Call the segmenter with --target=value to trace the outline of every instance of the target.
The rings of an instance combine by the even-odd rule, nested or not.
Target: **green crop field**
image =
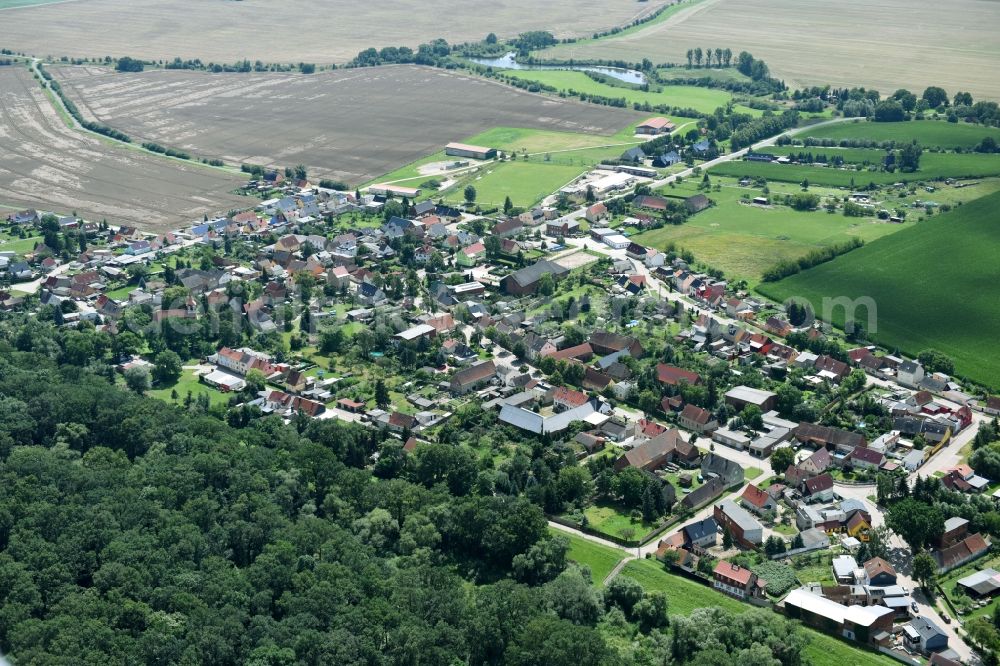
[[[861,139],[875,141],[894,141],[906,143],[915,139],[925,147],[937,147],[952,149],[960,147],[964,149],[975,147],[985,136],[992,136],[1000,142],[1000,129],[965,123],[949,123],[945,121],[924,120],[893,123],[881,123],[862,121],[824,126],[798,136],[799,139],[810,138],[841,140],[850,139]]]
[[[868,242],[885,235],[899,231],[902,225],[889,224],[869,218],[851,218],[822,211],[800,212],[784,206],[762,208],[741,203],[741,195],[759,196],[760,190],[736,187],[731,179],[713,178],[723,185],[720,191],[706,193],[717,205],[690,218],[683,225],[669,225],[637,235],[636,241],[662,250],[670,243],[692,252],[698,261],[722,270],[730,279],[743,278],[753,283],[759,280],[764,271],[781,260],[799,258],[815,248],[846,242],[853,235]],[[689,196],[697,193],[696,181],[690,180],[675,188],[664,190],[668,195]],[[799,192],[798,186],[773,183],[770,187],[772,196]],[[820,188],[812,188],[816,194],[834,194]]]
[[[1000,317],[1000,221],[995,213],[1000,205],[1000,193],[995,193],[923,222],[828,262],[773,284],[760,285],[758,290],[779,302],[793,296],[809,299],[821,314],[823,298],[845,296],[852,299],[870,297],[877,305],[876,329],[866,326],[872,338],[884,345],[913,355],[926,348],[935,348],[954,358],[957,374],[993,387],[1000,387],[1000,357],[996,353]],[[843,326],[845,314],[841,308],[832,313],[832,322]],[[864,322],[864,309],[857,312],[857,319]]]
[[[541,161],[533,162],[516,161],[486,165],[479,173],[463,179],[443,193],[444,198],[451,202],[459,202],[463,200],[465,187],[470,184],[477,190],[476,202],[485,206],[490,205],[502,206],[508,195],[515,206],[526,207],[533,205],[569,182],[586,170],[584,166],[571,166],[556,164],[548,164]]]
[[[785,165],[774,163],[746,162],[739,161],[727,162],[712,168],[710,173],[721,175],[759,177],[771,180],[798,183],[806,179],[812,184],[849,188],[866,186],[871,183],[882,185],[898,182],[916,182],[954,178],[991,176],[1000,174],[1000,154],[981,154],[933,153],[925,152],[921,158],[919,171],[910,173],[845,169],[817,166]],[[821,152],[829,154],[834,150],[814,147],[810,149],[814,154]],[[847,155],[858,149],[844,149]],[[857,155],[866,154],[871,151],[862,150]]]
[[[636,88],[623,87],[610,85],[596,81],[583,72],[566,70],[512,70],[504,72],[509,76],[527,81],[533,81],[565,91],[573,91],[613,98],[624,98],[630,105],[635,103],[657,105],[663,104],[683,108],[691,108],[703,113],[710,113],[719,107],[725,107],[732,99],[732,95],[724,90],[692,86],[662,86],[662,92],[645,92]],[[740,111],[755,115],[761,115],[761,111],[739,106]]]
[[[592,134],[508,127],[498,127],[461,140],[466,143],[494,147],[509,154],[517,153],[519,158],[528,155],[530,160],[565,166],[592,166],[604,159],[617,157],[631,146],[641,144],[643,140],[634,138],[634,125],[630,125],[611,136]],[[416,185],[433,178],[440,180],[448,179],[448,174],[429,175],[421,173],[421,167],[439,162],[455,161],[456,158],[445,155],[444,151],[438,151],[372,180],[369,184],[391,182]],[[693,119],[678,118],[679,124]],[[425,192],[423,196],[432,196],[435,192]]]
[[[611,548],[565,532],[560,530],[550,529],[551,534],[567,538],[571,544],[567,554],[569,559],[580,565],[585,565],[590,568],[594,585],[602,586],[603,581],[620,561],[625,557],[625,552],[619,549]]]
[[[720,608],[736,614],[750,610],[752,606],[740,602],[711,588],[665,571],[662,564],[653,560],[638,560],[627,564],[621,573],[636,580],[648,591],[662,591],[667,595],[669,614],[689,615],[695,608],[712,607]],[[849,643],[824,634],[804,626],[802,630],[811,640],[803,653],[814,666],[841,666],[848,664],[859,666],[888,666],[897,663],[888,657],[855,647]]]

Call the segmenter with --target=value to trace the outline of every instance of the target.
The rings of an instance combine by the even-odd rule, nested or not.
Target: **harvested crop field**
[[[251,204],[250,200],[232,193],[245,179],[237,175],[199,165],[157,157],[135,148],[121,145],[67,126],[29,71],[21,67],[0,67],[0,204],[69,213],[73,211],[88,219],[131,224],[149,230],[172,228],[203,216]]]
[[[539,53],[542,57],[624,59],[633,63],[646,56],[655,62],[686,62],[686,50],[697,47],[730,48],[735,54],[744,49],[767,62],[773,74],[795,87],[804,85],[869,86],[888,94],[903,86],[920,93],[928,85],[941,85],[950,93],[968,90],[977,98],[1000,99],[1000,77],[996,77],[996,64],[1000,55],[1000,2],[979,0],[842,0],[833,3],[816,0],[701,0],[667,18],[617,36],[556,46]]]
[[[631,22],[663,5],[663,0],[638,3],[634,0],[504,0],[427,1],[404,0],[360,3],[349,0],[298,0],[294,3],[263,0],[228,1],[224,0],[75,0],[61,3],[3,10],[3,46],[37,55],[85,57],[130,56],[150,59],[199,58],[205,61],[232,62],[246,58],[274,62],[345,62],[367,47],[410,46],[442,37],[451,43],[482,40],[491,31],[504,38],[532,30],[547,30],[559,37],[581,36]]]
[[[496,126],[521,127],[609,135],[644,117],[631,111],[530,94],[481,78],[435,68],[415,66],[387,67],[339,70],[312,75],[290,74],[215,74],[177,70],[119,74],[101,68],[71,67],[50,68],[83,113],[143,141],[152,141],[203,157],[221,158],[230,164],[249,163],[273,166],[307,165],[311,174],[359,184],[442,149],[448,141],[458,141]]]

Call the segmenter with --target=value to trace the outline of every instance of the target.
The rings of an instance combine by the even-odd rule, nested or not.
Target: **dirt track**
[[[207,167],[159,158],[139,150],[114,144],[87,133],[67,127],[44,92],[25,67],[0,67],[0,204],[34,208],[67,214],[74,211],[87,219],[132,224],[148,230],[169,229],[214,213],[252,204],[253,200],[231,193],[245,179]]]
[[[181,149],[200,156],[221,158],[231,164],[250,163],[282,167],[304,164],[312,175],[341,179],[355,186],[443,148],[445,144],[500,126],[610,134],[644,117],[631,111],[530,94],[477,77],[430,67],[402,66],[340,70],[312,75],[288,74],[213,74],[195,71],[159,70],[120,75],[98,67],[49,67],[84,114],[141,139]]]

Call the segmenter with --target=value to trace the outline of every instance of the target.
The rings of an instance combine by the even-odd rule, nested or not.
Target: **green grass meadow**
[[[532,81],[568,92],[573,91],[613,98],[624,98],[630,105],[635,104],[668,105],[683,108],[690,108],[703,113],[710,113],[719,107],[725,107],[733,98],[731,94],[725,90],[693,86],[672,85],[656,86],[663,89],[659,92],[652,91],[646,92],[640,89],[606,84],[592,79],[584,72],[568,70],[505,70],[504,74],[525,81]],[[740,106],[740,111],[754,115],[762,115],[761,111]]]
[[[867,242],[898,231],[903,226],[878,222],[871,218],[851,218],[822,211],[800,212],[784,206],[758,207],[740,203],[743,195],[758,196],[759,190],[737,187],[732,179],[712,178],[723,185],[719,192],[711,191],[706,194],[717,205],[691,217],[682,226],[669,225],[637,235],[636,241],[662,250],[670,243],[692,252],[699,261],[724,271],[729,278],[743,278],[753,283],[759,280],[764,271],[782,259],[797,259],[815,248],[841,243],[853,236],[859,237]],[[689,180],[676,187],[663,190],[669,195],[690,196],[698,192],[696,181]],[[796,185],[770,184],[771,196],[799,192]],[[819,188],[812,188],[817,194],[834,194]]]
[[[780,281],[758,286],[760,292],[780,302],[792,296],[808,299],[821,314],[823,298],[845,296],[851,299],[870,297],[877,305],[876,331],[867,326],[870,336],[886,347],[914,354],[926,348],[935,348],[954,358],[957,374],[995,388],[1000,386],[1000,355],[996,354],[1000,323],[1000,250],[1000,193],[996,193],[931,218],[826,263]],[[844,310],[836,309],[831,318],[835,325],[844,325]],[[856,316],[862,322],[865,318],[864,308]]]
[[[948,149],[960,147],[964,149],[975,147],[985,136],[992,136],[1000,142],[1000,129],[965,123],[949,123],[943,120],[917,120],[895,123],[881,123],[862,121],[824,126],[798,136],[799,140],[806,138],[832,139],[838,141],[848,139],[860,139],[876,141],[894,141],[907,143],[915,139],[924,147],[938,147]]]
[[[773,163],[734,161],[721,164],[710,169],[712,174],[742,177],[764,178],[769,181],[779,181],[799,183],[807,179],[810,184],[845,188],[864,187],[870,184],[885,185],[901,182],[911,183],[949,178],[974,178],[1000,175],[1000,155],[969,153],[935,153],[925,152],[921,157],[919,170],[911,173],[859,170],[818,166],[788,165]],[[852,159],[863,161],[880,151],[865,149],[844,149],[836,154],[842,154],[848,162]],[[813,147],[796,149],[787,152],[810,151],[830,155],[837,149]]]
[[[586,565],[591,569],[593,583],[600,587],[605,579],[619,562],[625,557],[624,551],[599,544],[563,531],[549,528],[551,533],[569,539],[570,546],[567,557],[581,566]]]

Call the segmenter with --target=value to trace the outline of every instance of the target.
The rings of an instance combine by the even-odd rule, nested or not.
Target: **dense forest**
[[[444,455],[453,445],[434,445],[392,478],[379,478],[371,467],[371,455],[388,444],[384,433],[330,420],[284,422],[274,417],[242,418],[238,411],[224,420],[195,403],[184,409],[115,386],[99,354],[76,366],[64,360],[76,333],[27,319],[0,321],[0,648],[16,664],[507,664],[511,666],[609,664],[800,664],[805,637],[792,624],[765,610],[737,616],[710,609],[689,618],[668,618],[668,599],[621,576],[600,593],[585,570],[566,563],[567,541],[549,535],[541,508],[528,500],[481,487],[461,456]]]

